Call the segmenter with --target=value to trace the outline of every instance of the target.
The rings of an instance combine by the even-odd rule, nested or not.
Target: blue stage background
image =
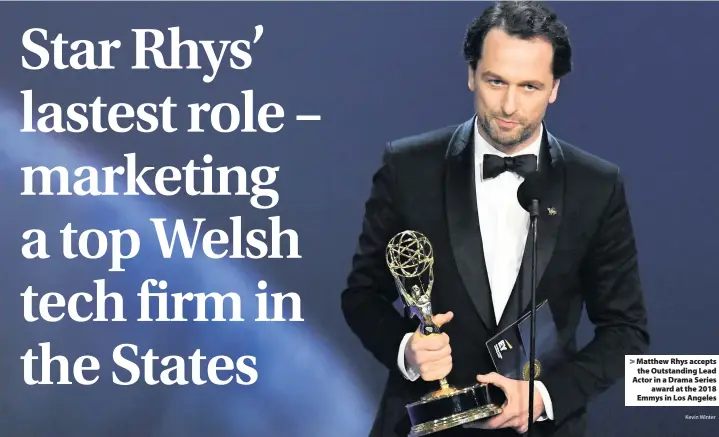
[[[478,2],[408,3],[43,3],[4,3],[0,19],[3,35],[0,52],[0,191],[2,198],[0,322],[0,437],[273,437],[366,436],[387,374],[360,346],[344,324],[339,301],[360,225],[364,202],[384,144],[391,139],[466,120],[473,110],[460,49],[465,26],[488,4]],[[653,354],[716,354],[718,349],[716,268],[719,264],[715,227],[719,219],[716,176],[719,61],[715,49],[719,6],[715,3],[561,3],[552,4],[570,29],[575,52],[573,73],[562,82],[557,103],[550,107],[547,124],[554,134],[622,166],[639,243],[642,272],[650,318]],[[269,291],[301,294],[304,322],[266,323],[25,323],[20,293],[31,283],[37,293],[92,291],[93,280],[107,278],[107,289],[125,295],[127,318],[138,316],[136,294],[145,278],[166,279],[172,292],[240,292],[251,310],[258,280],[266,280]],[[266,212],[251,208],[248,197],[23,197],[22,165],[124,165],[123,154],[135,152],[140,165],[181,165],[211,153],[216,166],[279,166],[279,206]],[[33,89],[37,102],[89,102],[99,95],[107,102],[159,102],[171,95],[180,106],[194,101],[242,103],[242,90],[254,89],[256,103],[278,102],[288,114],[322,114],[320,122],[297,122],[289,117],[280,133],[185,134],[187,117],[175,117],[178,133],[50,135],[20,133],[24,89]],[[233,215],[242,215],[246,228],[269,227],[268,216],[280,215],[282,226],[299,232],[301,260],[259,260],[161,259],[149,218],[206,218],[212,226],[230,230]],[[164,354],[188,355],[199,347],[205,355],[257,355],[259,379],[253,386],[119,387],[110,383],[113,346],[126,342]],[[184,39],[249,39],[258,23],[265,27],[261,42],[252,50],[253,66],[240,72],[223,66],[212,84],[201,82],[206,71],[133,71],[132,28],[165,29],[179,25]],[[39,227],[53,235],[67,224],[104,229],[135,227],[144,237],[141,253],[123,273],[107,273],[108,260],[24,260],[20,253],[23,230]],[[702,408],[625,408],[621,382],[592,405],[589,436],[716,436],[717,421],[685,421],[684,415],[710,411]],[[25,71],[21,66],[23,31],[39,26],[72,39],[122,39],[124,48],[115,52],[115,71]],[[20,355],[45,340],[52,343],[53,352],[73,358],[92,353],[104,364],[100,382],[92,386],[25,386]],[[583,324],[582,341],[591,337],[591,325]]]

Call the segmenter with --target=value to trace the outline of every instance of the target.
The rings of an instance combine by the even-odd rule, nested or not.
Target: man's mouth
[[[514,121],[500,118],[497,117],[496,120],[500,127],[505,127],[509,128],[518,125],[518,123]]]

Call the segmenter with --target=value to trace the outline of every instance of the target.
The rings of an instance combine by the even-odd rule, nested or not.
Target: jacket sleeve
[[[601,221],[599,229],[595,235],[581,267],[582,285],[588,316],[595,327],[595,337],[582,349],[578,351],[566,362],[558,366],[541,379],[551,395],[555,422],[561,422],[578,410],[586,406],[591,399],[606,390],[624,375],[625,354],[645,354],[649,344],[647,317],[640,280],[636,245],[622,177],[617,173],[612,193]]]
[[[394,235],[402,230],[402,222],[397,210],[397,197],[396,172],[392,160],[392,147],[390,143],[385,150],[380,168],[373,176],[370,194],[365,204],[365,210],[358,242],[352,261],[351,271],[348,277],[346,286],[341,295],[341,305],[344,316],[350,328],[359,339],[362,344],[377,359],[391,370],[397,370],[397,358],[400,345],[405,334],[416,330],[417,323],[405,317],[394,307],[393,303],[398,297],[398,292],[386,263],[385,254],[386,245]]]

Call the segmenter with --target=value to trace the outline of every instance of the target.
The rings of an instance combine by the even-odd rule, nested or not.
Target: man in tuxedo
[[[439,387],[437,381],[446,376],[449,384],[460,387],[482,382],[499,386],[508,398],[502,413],[471,426],[457,427],[434,434],[438,436],[511,436],[528,430],[529,382],[510,379],[496,373],[485,342],[531,309],[529,215],[517,202],[517,189],[528,173],[538,171],[545,185],[538,222],[536,302],[547,300],[566,359],[539,374],[534,390],[534,436],[575,437],[585,435],[587,403],[623,376],[625,354],[642,354],[648,347],[647,319],[641,288],[635,242],[623,179],[617,166],[590,154],[550,134],[543,120],[548,105],[556,100],[561,79],[571,70],[571,48],[566,28],[551,10],[533,2],[510,2],[490,6],[467,30],[464,47],[468,70],[468,86],[474,97],[476,114],[463,123],[397,140],[387,146],[380,169],[375,174],[347,287],[342,294],[342,308],[347,322],[364,347],[389,369],[389,377],[371,433],[372,437],[405,437],[411,428],[405,406]],[[442,334],[422,335],[418,330],[418,320],[399,313],[393,305],[399,296],[385,260],[386,245],[396,233],[412,229],[425,235],[433,247],[435,280],[431,298],[436,322],[442,326]],[[584,306],[595,329],[594,339],[578,351],[575,334]]]

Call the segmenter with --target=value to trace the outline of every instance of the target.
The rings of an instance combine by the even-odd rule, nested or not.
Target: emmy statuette
[[[505,399],[503,391],[495,386],[486,384],[478,384],[459,389],[451,386],[444,377],[439,383],[439,389],[424,396],[419,400],[406,406],[412,426],[409,437],[419,437],[496,415],[502,412],[501,406]],[[386,261],[405,306],[410,309],[411,314],[420,320],[420,332],[424,335],[440,334],[441,330],[433,321],[431,302],[431,293],[434,280],[433,267],[434,260],[432,247],[427,237],[417,231],[407,230],[395,235],[389,242],[386,248]]]

